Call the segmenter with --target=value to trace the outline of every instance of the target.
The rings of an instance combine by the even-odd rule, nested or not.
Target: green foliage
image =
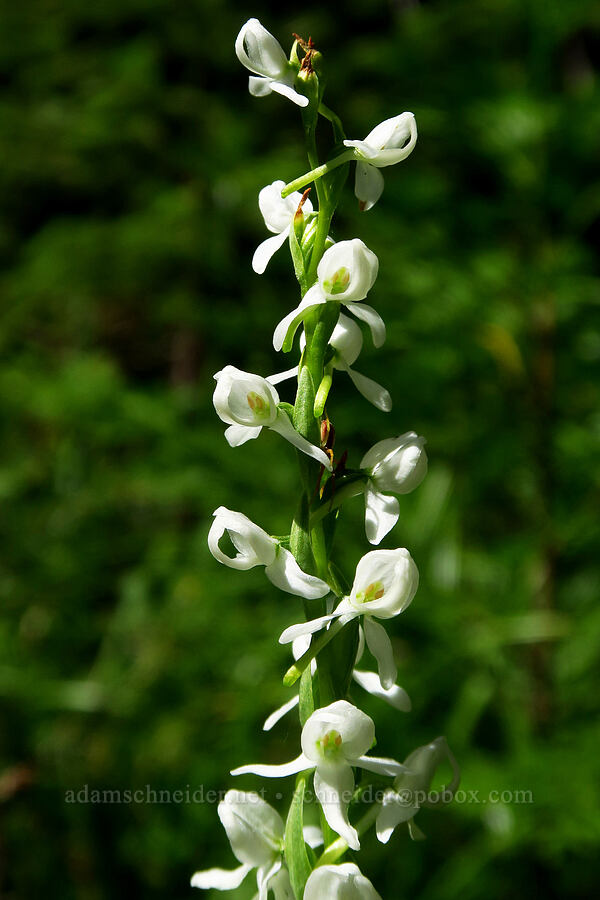
[[[11,900],[187,897],[194,868],[236,865],[212,803],[66,803],[68,790],[226,790],[225,771],[250,759],[281,763],[281,735],[298,736],[293,717],[263,735],[264,716],[290,696],[280,684],[291,658],[272,636],[299,618],[298,600],[281,597],[258,569],[244,576],[218,566],[205,547],[210,514],[220,504],[238,508],[272,534],[288,534],[295,503],[296,463],[293,450],[272,433],[232,451],[211,406],[212,375],[227,362],[265,375],[293,364],[268,350],[274,324],[298,302],[293,273],[282,252],[259,278],[249,268],[252,250],[266,236],[256,202],[258,190],[278,177],[288,181],[306,170],[298,110],[281,98],[251,99],[232,45],[241,23],[254,14],[285,44],[291,31],[314,37],[327,73],[327,103],[342,114],[350,137],[362,138],[378,122],[407,108],[416,114],[420,139],[409,162],[384,171],[385,191],[375,210],[360,216],[348,181],[334,238],[362,237],[383,262],[370,299],[389,325],[387,343],[375,353],[367,335],[359,369],[387,386],[396,404],[387,419],[358,396],[341,372],[328,410],[354,466],[375,439],[413,429],[427,436],[431,473],[414,494],[401,498],[401,520],[383,546],[408,546],[422,572],[416,601],[392,626],[401,682],[413,700],[410,719],[357,691],[356,702],[375,717],[381,751],[400,758],[438,734],[446,734],[463,772],[464,802],[417,816],[428,841],[412,843],[400,828],[387,849],[366,837],[360,860],[382,896],[437,900],[591,896],[598,881],[598,700],[600,613],[598,608],[600,289],[595,251],[600,225],[598,19],[596,4],[506,0],[438,0],[424,4],[352,1],[343,10],[304,4],[294,17],[275,7],[211,1],[32,2],[0,10],[0,110],[1,404],[0,711],[0,893]],[[362,500],[347,503],[334,540],[348,575],[364,550]],[[532,802],[502,801],[502,791],[531,791]]]

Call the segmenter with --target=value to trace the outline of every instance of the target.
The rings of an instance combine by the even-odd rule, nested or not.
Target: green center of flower
[[[334,273],[331,279],[323,282],[323,287],[327,293],[334,295],[344,293],[348,287],[350,280],[350,273],[348,269],[343,266]]]
[[[372,583],[363,591],[358,592],[356,598],[358,602],[365,603],[380,599],[385,593],[383,582],[377,581]]]
[[[254,391],[250,391],[247,395],[247,402],[254,415],[260,418],[268,417],[270,412],[270,405],[263,397]]]
[[[335,730],[331,730],[316,742],[317,747],[323,757],[330,759],[334,758],[340,754],[342,745],[342,736]]]

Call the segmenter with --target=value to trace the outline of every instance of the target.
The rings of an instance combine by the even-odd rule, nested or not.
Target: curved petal
[[[388,635],[383,626],[375,622],[371,617],[365,616],[363,624],[367,646],[377,661],[380,681],[383,688],[389,689],[394,685],[397,675],[397,670],[394,659],[392,646]]]
[[[373,380],[357,372],[349,367],[345,368],[357,390],[370,402],[381,411],[388,412],[392,409],[392,399],[388,391],[383,387]]]
[[[316,825],[303,825],[303,835],[305,843],[313,849],[324,844],[323,834],[320,827]]]
[[[284,345],[291,345],[292,340],[299,325],[306,315],[309,309],[313,307],[328,302],[318,283],[310,288],[296,309],[293,310],[279,322],[275,329],[273,337],[273,345],[275,350],[280,351]]]
[[[298,370],[298,365],[279,373],[275,373],[274,375],[268,376],[265,380],[274,385],[278,384],[283,381],[297,376]]]
[[[308,599],[319,599],[331,591],[328,584],[315,576],[303,572],[290,551],[282,547],[278,547],[274,561],[266,567],[265,572],[270,581],[283,591]]]
[[[280,870],[282,863],[280,859],[277,859],[269,868],[265,867],[262,867],[257,870],[257,886],[259,890],[259,900],[267,900],[268,896],[269,886],[271,879],[275,877]]]
[[[386,338],[386,327],[384,322],[380,315],[370,306],[361,302],[347,304],[347,308],[351,312],[358,318],[366,323],[370,329],[374,345],[377,349],[382,346]]]
[[[262,97],[270,95],[272,91],[272,82],[270,78],[261,76],[250,76],[248,85],[250,95],[257,97]]]
[[[367,538],[371,544],[378,545],[395,525],[399,517],[399,502],[395,496],[387,496],[375,490],[369,480],[365,492],[365,527]]]
[[[284,644],[289,643],[304,635],[310,635],[321,629],[340,614],[334,613],[316,618],[309,621],[290,626],[283,631],[279,638],[279,643]]]
[[[297,694],[268,716],[263,725],[263,731],[270,731],[285,715],[299,704],[299,694]]]
[[[350,825],[348,817],[348,805],[354,789],[354,778],[351,765],[343,764],[317,767],[314,776],[314,783],[315,793],[322,807],[325,818],[331,829],[343,838],[351,849],[360,850],[360,843],[357,831]]]
[[[324,451],[309,442],[295,430],[288,416],[283,410],[279,410],[275,422],[268,427],[277,432],[297,448],[324,466],[328,471],[332,471],[332,465],[330,460]]]
[[[409,771],[405,765],[389,758],[372,757],[367,755],[364,755],[353,761],[354,765],[361,768],[375,773],[394,777],[405,772]]]
[[[287,240],[289,233],[289,227],[279,234],[273,235],[262,242],[255,251],[252,260],[252,267],[255,273],[259,274],[263,274],[270,260],[274,254]]]
[[[191,879],[191,886],[205,890],[212,889],[227,891],[233,890],[240,886],[246,876],[251,871],[252,866],[244,864],[234,870],[226,870],[217,868],[196,872]]]
[[[257,438],[261,431],[262,426],[260,427],[255,427],[240,425],[231,425],[225,430],[224,434],[228,443],[232,447],[240,446],[250,440]]]
[[[367,211],[374,206],[382,194],[384,187],[384,179],[379,169],[374,166],[363,162],[357,161],[356,165],[355,184],[355,195],[359,201],[359,207],[361,211]]]
[[[381,809],[377,817],[376,824],[376,831],[378,840],[382,843],[388,842],[396,826],[412,818],[418,810],[418,805],[411,804],[411,798],[407,795],[404,800],[403,797],[390,790],[384,796]]]
[[[245,774],[254,774],[265,777],[286,777],[293,774],[313,768],[314,764],[304,754],[300,754],[296,759],[287,763],[278,765],[258,764],[250,764],[239,767],[231,771],[230,775],[235,776]]]
[[[394,685],[388,689],[382,688],[379,677],[376,673],[354,669],[352,675],[353,679],[364,689],[373,696],[383,699],[392,706],[400,711],[407,712],[411,711],[412,705],[410,699],[406,691],[398,685]]]
[[[299,93],[284,82],[273,81],[271,85],[271,90],[289,99],[300,107],[305,107],[308,105],[309,101],[307,97]]]

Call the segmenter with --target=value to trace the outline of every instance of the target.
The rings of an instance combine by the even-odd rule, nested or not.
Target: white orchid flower
[[[352,674],[354,681],[371,695],[382,699],[390,705],[400,711],[407,712],[411,711],[411,701],[406,691],[401,686],[394,684],[389,690],[382,687],[377,673],[361,670],[354,668]],[[270,731],[286,714],[299,705],[299,694],[295,694],[292,698],[268,716],[263,725],[263,731]],[[309,648],[311,639],[309,635],[303,635],[292,641],[292,650],[295,661],[299,659]],[[364,631],[359,626],[359,644],[355,663],[359,662],[363,654],[365,646]],[[311,664],[311,670],[313,674],[316,670],[316,660],[312,659]]]
[[[278,180],[260,190],[258,199],[259,207],[264,219],[267,229],[273,233],[274,237],[268,238],[260,244],[253,255],[252,268],[258,274],[263,274],[270,260],[274,254],[286,241],[293,226],[294,218],[303,195],[296,191],[283,200],[280,193],[285,186],[285,182]],[[313,208],[308,197],[303,203],[303,212],[308,215],[312,214]]]
[[[411,753],[404,762],[408,770],[397,777],[394,783],[394,789],[386,791],[376,824],[377,836],[382,843],[388,842],[396,826],[404,822],[408,823],[410,833],[413,840],[425,837],[412,820],[421,806],[433,807],[449,803],[458,789],[460,782],[460,769],[444,737],[439,737],[427,745],[421,746]],[[448,761],[452,769],[453,776],[450,784],[430,793],[430,789],[436,770],[443,761]]]
[[[368,552],[358,564],[350,596],[343,598],[333,613],[286,628],[279,638],[279,643],[288,643],[301,635],[312,634],[326,626],[336,617],[344,624],[361,615],[367,646],[377,661],[380,683],[383,688],[388,689],[394,685],[397,675],[391,642],[383,626],[376,622],[376,618],[386,619],[394,617],[406,609],[412,600],[418,587],[419,577],[417,568],[408,550],[401,548],[394,550],[381,550]]]
[[[317,282],[307,291],[298,307],[282,319],[276,327],[273,338],[274,349],[280,350],[291,342],[298,327],[311,309],[328,301],[335,301],[345,305],[356,317],[366,322],[370,327],[375,346],[379,347],[384,343],[386,331],[384,322],[375,310],[362,302],[375,282],[378,271],[378,258],[360,239],[356,239],[338,242],[326,250],[317,268]]]
[[[215,518],[209,531],[208,544],[212,555],[220,562],[234,569],[247,570],[259,565],[265,565],[265,573],[270,581],[283,591],[308,599],[316,599],[324,596],[331,591],[327,583],[316,577],[303,572],[290,551],[281,546],[279,542],[241,513],[220,506],[213,514]],[[219,542],[226,531],[237,552],[235,557],[228,556],[219,546]]]
[[[405,112],[380,123],[370,132],[364,140],[344,140],[344,145],[353,149],[356,160],[355,191],[361,210],[366,211],[373,207],[381,195],[384,187],[384,179],[378,169],[395,164],[407,158],[414,148],[417,140],[417,128],[414,113]]]
[[[294,87],[297,72],[288,60],[281,46],[274,36],[264,28],[257,18],[251,18],[242,27],[236,39],[235,50],[239,61],[254,75],[249,78],[249,93],[257,97],[268,96],[272,91],[283,95],[299,106],[304,107],[308,105],[308,98],[297,92]]]
[[[350,368],[360,354],[363,344],[363,338],[361,330],[357,324],[341,312],[339,318],[329,341],[335,352],[331,363],[334,369],[346,372],[361,395],[379,409],[385,412],[391,411],[392,406],[392,400],[388,391],[376,382]],[[288,370],[268,377],[269,383],[275,384],[297,375],[298,367],[294,367]],[[301,350],[305,348],[306,340],[303,333],[300,339]]]
[[[362,875],[358,867],[352,863],[345,863],[337,865],[326,865],[317,867],[313,870],[306,883],[303,900],[356,900],[382,900],[381,896],[375,889],[370,881]]]
[[[232,871],[217,868],[196,872],[191,879],[191,886],[206,890],[211,889],[226,891],[237,889],[252,869],[257,869],[258,900],[266,900],[270,889],[277,900],[294,900],[287,870],[282,868],[281,856],[283,848],[284,824],[279,814],[256,793],[229,790],[218,806],[218,815],[225,829],[235,856],[242,865]]]
[[[233,366],[227,366],[221,371],[216,373],[214,377],[217,382],[213,397],[214,407],[221,420],[230,426],[225,430],[225,436],[230,446],[235,447],[257,437],[264,426],[278,433],[297,448],[317,461],[331,471],[331,461],[323,450],[311,444],[295,430],[287,414],[278,407],[279,397],[274,387],[264,378],[238,369]]]
[[[308,719],[303,728],[301,738],[302,753],[294,761],[281,765],[269,765],[255,764],[245,765],[232,771],[231,775],[252,774],[267,777],[284,777],[315,768],[314,781],[315,792],[329,826],[355,850],[360,848],[358,833],[350,824],[348,818],[348,806],[354,790],[354,778],[352,767],[358,767],[380,774],[396,776],[405,770],[403,765],[392,759],[366,756],[366,752],[373,745],[375,734],[373,720],[347,701],[339,700],[322,709],[316,710]]]
[[[394,526],[399,518],[399,504],[397,499],[386,494],[405,494],[411,492],[422,482],[427,472],[427,456],[424,448],[425,438],[419,436],[414,432],[408,432],[398,437],[383,440],[374,445],[364,456],[359,467],[366,471],[369,477],[365,490],[365,527],[367,538],[371,544],[377,545]]]

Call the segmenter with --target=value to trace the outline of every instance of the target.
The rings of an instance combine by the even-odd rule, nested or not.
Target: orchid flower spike
[[[232,771],[231,775],[252,774],[267,777],[284,777],[314,768],[314,786],[316,795],[322,807],[325,818],[331,828],[347,842],[348,846],[355,850],[360,848],[358,833],[349,823],[348,806],[354,790],[354,778],[352,767],[357,767],[388,776],[394,776],[406,770],[403,765],[391,759],[366,756],[375,739],[374,723],[371,718],[346,701],[339,700],[322,709],[316,710],[307,720],[303,728],[301,738],[302,753],[294,760],[284,765],[269,765],[255,764],[245,765]]]
[[[279,93],[301,107],[308,106],[308,98],[297,92],[294,87],[297,72],[288,60],[281,46],[274,36],[264,28],[257,18],[251,18],[242,27],[236,39],[235,50],[239,61],[255,75],[249,77],[249,91],[251,95],[258,97],[266,96],[273,92]]]
[[[388,391],[373,380],[355,371],[351,366],[359,356],[363,343],[363,338],[361,330],[357,324],[341,312],[338,321],[331,336],[329,343],[335,351],[331,363],[334,369],[346,372],[361,395],[379,409],[385,412],[391,411],[392,406],[392,400]],[[268,377],[269,384],[277,384],[297,375],[298,367],[294,367],[288,370]],[[306,341],[303,333],[300,339],[300,348],[304,349]]]
[[[260,190],[258,201],[267,229],[276,236],[268,238],[260,244],[253,255],[252,268],[258,274],[263,274],[270,260],[276,251],[284,244],[287,239],[302,197],[299,192],[294,192],[285,199],[281,198],[281,192],[285,184],[282,180],[278,180]],[[306,198],[303,205],[303,213],[310,215],[314,211],[310,200]]]
[[[371,210],[383,192],[384,182],[383,175],[377,170],[397,163],[407,158],[414,148],[417,140],[417,129],[415,117],[412,112],[405,112],[380,123],[370,132],[364,140],[344,140],[344,145],[354,150],[354,155],[357,161],[355,180],[355,193],[362,211]]]
[[[370,881],[362,875],[358,867],[352,863],[345,863],[337,865],[326,865],[315,868],[311,873],[306,883],[303,900],[346,900],[382,900],[381,896],[375,889]]]
[[[355,239],[338,242],[326,250],[317,268],[317,282],[307,291],[298,307],[282,319],[276,327],[273,338],[274,349],[278,350],[290,348],[297,328],[312,308],[329,301],[334,301],[344,305],[358,318],[366,322],[370,327],[375,346],[379,347],[384,343],[386,334],[385,324],[377,312],[371,307],[361,302],[365,298],[375,282],[378,271],[378,258],[360,239]]]
[[[252,869],[257,869],[258,898],[266,900],[270,889],[277,900],[291,900],[293,896],[287,871],[282,868],[281,856],[283,848],[284,824],[279,814],[256,793],[229,790],[218,806],[218,814],[229,839],[233,853],[241,865],[232,871],[217,868],[196,872],[191,879],[191,886],[206,890],[211,889],[227,891],[236,889]]]
[[[343,598],[333,613],[286,628],[279,638],[279,643],[287,643],[302,635],[316,633],[337,617],[344,624],[361,615],[367,646],[377,661],[380,683],[383,688],[388,689],[394,685],[397,675],[391,642],[383,626],[376,622],[376,618],[388,619],[398,615],[407,608],[416,593],[419,577],[417,568],[408,550],[403,548],[394,550],[378,550],[367,553],[358,564],[350,596]]]
[[[365,527],[367,538],[371,544],[378,545],[394,526],[399,518],[399,504],[397,498],[385,495],[390,494],[406,494],[415,489],[423,480],[427,472],[427,456],[424,448],[425,438],[419,436],[414,432],[408,432],[398,437],[383,440],[374,445],[364,456],[359,467],[367,472],[368,479],[365,489]]]
[[[297,448],[323,465],[331,471],[331,461],[324,451],[311,444],[295,430],[287,414],[278,407],[279,397],[274,387],[265,379],[259,376],[239,370],[233,366],[227,366],[221,371],[216,373],[214,377],[217,382],[213,397],[214,407],[221,420],[230,426],[225,430],[225,436],[230,446],[235,447],[257,437],[264,426],[277,432]]]
[[[400,686],[395,683],[390,689],[384,689],[381,685],[378,674],[368,671],[361,670],[354,668],[352,674],[354,681],[371,695],[383,700],[396,709],[403,712],[409,712],[412,707],[410,698],[406,691]],[[270,714],[263,724],[263,731],[270,731],[286,714],[299,705],[299,694],[295,694],[292,698]],[[295,661],[299,659],[309,648],[311,640],[310,635],[301,635],[292,642],[292,650]],[[364,652],[365,644],[364,631],[359,626],[359,645],[356,657],[356,663],[359,662]],[[314,658],[311,663],[311,671],[313,675],[316,670],[316,662]]]
[[[460,770],[458,764],[447,743],[446,738],[442,736],[435,739],[430,744],[419,747],[409,755],[405,761],[406,771],[395,780],[393,790],[386,791],[376,824],[377,836],[382,843],[387,843],[397,825],[407,821],[412,840],[421,839],[425,837],[412,820],[421,806],[433,807],[451,802],[460,784]],[[445,761],[449,762],[453,775],[451,783],[431,793],[431,785],[437,768]]]
[[[214,558],[225,565],[238,570],[247,570],[259,565],[265,565],[265,573],[270,581],[283,591],[308,599],[316,599],[324,596],[331,591],[327,583],[316,577],[303,572],[290,551],[281,546],[279,542],[241,513],[220,506],[213,514],[215,518],[211,526],[208,537],[209,548]],[[228,556],[219,546],[219,542],[226,531],[237,552],[235,557]]]

